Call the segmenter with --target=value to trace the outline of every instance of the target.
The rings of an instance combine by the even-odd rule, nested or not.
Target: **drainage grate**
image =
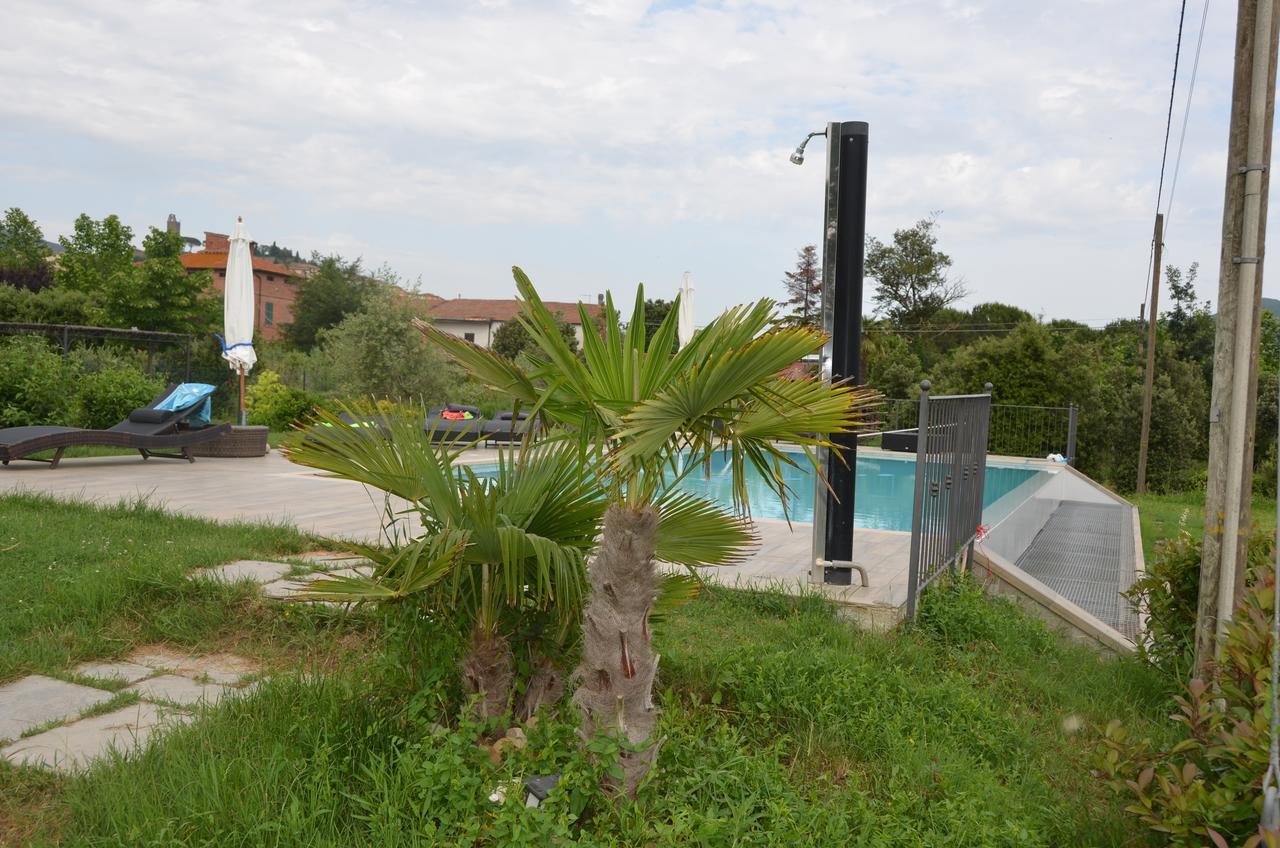
[[[1059,594],[1131,638],[1137,634],[1137,619],[1128,602],[1121,595],[1133,582],[1135,557],[1130,508],[1119,504],[1103,504],[1063,501],[1017,562],[1017,566]]]

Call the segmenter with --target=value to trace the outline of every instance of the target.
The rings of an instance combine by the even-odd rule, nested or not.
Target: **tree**
[[[951,279],[946,271],[952,264],[951,258],[937,249],[936,231],[938,224],[936,215],[919,221],[912,227],[895,231],[891,245],[885,245],[873,237],[868,237],[866,245],[865,274],[877,282],[877,290],[873,298],[876,308],[898,326],[913,326],[926,323],[941,309],[962,299],[968,293],[961,279]]]
[[[133,235],[132,229],[123,224],[115,214],[97,221],[82,213],[75,222],[72,236],[58,238],[65,252],[60,256],[56,280],[59,285],[70,289],[93,294],[107,291],[115,278],[132,272],[135,252],[131,242]]]
[[[1181,358],[1198,363],[1210,384],[1212,380],[1212,361],[1215,342],[1216,326],[1207,301],[1198,301],[1195,286],[1198,275],[1198,263],[1192,263],[1185,273],[1173,265],[1166,266],[1166,277],[1172,308],[1162,316],[1163,322]]]
[[[347,316],[359,310],[373,287],[370,280],[362,275],[359,260],[347,262],[337,255],[320,259],[317,271],[302,282],[293,309],[293,322],[285,327],[285,337],[294,347],[306,351],[314,347],[322,330],[336,326]]]
[[[338,378],[339,389],[348,397],[366,399],[372,397],[432,404],[451,399],[446,396],[457,378],[457,369],[451,365],[413,329],[412,320],[426,316],[413,302],[397,297],[389,286],[382,286],[368,293],[361,308],[349,314],[336,327],[320,330],[318,350],[332,366]]]
[[[127,270],[112,274],[98,294],[108,323],[113,326],[132,327],[144,330],[186,333],[202,336],[210,335],[221,320],[221,304],[209,294],[213,284],[209,271],[189,274],[180,261],[183,245],[181,235],[152,227],[144,239],[144,261],[138,265],[131,264]]]
[[[608,505],[588,575],[590,588],[582,623],[582,658],[574,677],[579,685],[573,700],[583,715],[582,735],[589,741],[601,733],[618,741],[621,773],[612,787],[632,795],[656,758],[654,684],[659,659],[651,642],[650,618],[659,589],[655,560],[691,567],[736,562],[750,543],[746,466],[752,465],[780,498],[788,497],[780,469],[796,462],[777,445],[788,441],[808,447],[831,446],[829,434],[854,429],[873,394],[808,378],[790,381],[777,373],[822,346],[823,334],[808,327],[782,326],[769,300],[726,311],[672,357],[670,350],[677,331],[677,315],[669,313],[652,337],[647,332],[643,288],[637,291],[632,317],[624,334],[611,295],[606,296],[603,337],[587,342],[582,360],[565,344],[556,322],[523,270],[513,271],[522,305],[521,320],[540,349],[523,367],[420,322],[418,328],[481,381],[531,407],[536,404],[547,422],[568,427],[584,461],[599,463]],[[679,490],[665,472],[682,459],[691,470],[710,460],[712,450],[729,454],[737,515]]]
[[[923,370],[920,360],[902,337],[885,332],[864,332],[862,357],[866,370],[866,384],[889,398],[913,398],[917,396]]]
[[[19,208],[14,207],[7,210],[0,222],[0,282],[32,291],[37,291],[52,284],[52,271],[48,262],[49,249],[37,224]]]
[[[814,244],[803,246],[797,253],[797,259],[795,269],[784,273],[783,284],[787,294],[784,305],[792,307],[787,320],[822,329],[821,301],[822,281],[822,267]]]
[[[534,352],[537,348],[531,336],[516,317],[502,323],[494,332],[490,347],[498,354],[514,362],[525,352]],[[561,313],[557,313],[556,318],[565,341],[575,353],[579,350],[574,325],[562,319]]]

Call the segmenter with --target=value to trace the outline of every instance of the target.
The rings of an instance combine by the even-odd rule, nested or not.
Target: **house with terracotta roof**
[[[281,338],[283,326],[292,322],[293,310],[302,276],[291,269],[267,259],[254,255],[252,259],[255,299],[255,327],[266,342]],[[220,298],[225,290],[226,269],[229,251],[229,235],[205,232],[202,252],[181,254],[180,260],[188,273],[207,270],[212,272],[214,286]]]
[[[494,333],[499,325],[516,316],[520,310],[520,304],[514,299],[480,299],[459,297],[430,304],[430,314],[436,328],[486,348],[491,346]],[[583,341],[583,330],[578,303],[551,301],[544,301],[549,310],[574,328],[576,338],[580,347]],[[598,318],[602,310],[598,304],[584,304],[588,317],[594,319]]]

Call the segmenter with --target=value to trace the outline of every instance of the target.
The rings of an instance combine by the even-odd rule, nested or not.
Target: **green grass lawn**
[[[305,551],[317,545],[291,528],[262,525],[227,525],[165,513],[139,502],[103,508],[55,501],[43,496],[21,494],[0,497],[0,585],[5,586],[5,603],[0,604],[0,682],[31,672],[55,672],[84,659],[122,654],[140,643],[167,641],[189,646],[198,645],[235,627],[242,611],[253,602],[253,590],[185,579],[190,569],[216,565],[237,559],[270,558]]]
[[[1154,543],[1160,539],[1176,535],[1182,525],[1196,537],[1203,536],[1205,496],[1203,491],[1165,494],[1127,495],[1128,499],[1139,508],[1144,557],[1150,559],[1154,554]],[[1277,503],[1273,498],[1254,497],[1252,505],[1252,513],[1255,526],[1274,532],[1276,525]]]
[[[249,700],[232,702],[199,723],[180,729],[136,761],[105,763],[83,777],[62,777],[0,766],[0,832],[39,845],[550,845],[675,846],[830,845],[1097,846],[1142,844],[1141,830],[1088,771],[1099,725],[1119,717],[1137,733],[1167,737],[1168,681],[1133,660],[1107,660],[1064,642],[1005,602],[989,602],[974,586],[930,592],[918,626],[888,634],[859,633],[819,599],[719,590],[676,612],[658,626],[663,743],[657,772],[636,802],[614,806],[594,792],[593,762],[578,753],[569,709],[529,730],[529,745],[494,762],[477,744],[482,730],[459,720],[451,643],[418,616],[367,616],[367,633],[384,651],[338,654],[324,675],[280,673]],[[297,552],[307,541],[281,529],[223,526],[169,516],[141,506],[100,510],[22,497],[0,500],[0,541],[18,546],[0,556],[0,574],[25,602],[0,611],[0,652],[10,675],[161,639],[199,647],[248,627],[255,643],[290,639],[320,646],[319,624],[298,625],[254,599],[181,580],[185,569],[238,557]],[[487,799],[503,780],[552,771],[564,773],[564,786],[542,810]]]

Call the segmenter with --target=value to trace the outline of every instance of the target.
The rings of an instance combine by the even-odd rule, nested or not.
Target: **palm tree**
[[[658,714],[651,697],[659,659],[651,644],[650,620],[659,588],[656,560],[692,566],[731,563],[744,554],[750,545],[747,470],[750,465],[786,503],[783,467],[797,462],[779,443],[799,444],[813,468],[820,473],[818,448],[831,446],[829,435],[854,429],[876,396],[867,391],[811,379],[791,380],[778,373],[822,346],[824,335],[808,326],[784,326],[775,315],[771,300],[726,311],[673,355],[678,308],[673,308],[650,338],[645,331],[643,288],[638,289],[632,318],[623,332],[611,295],[606,298],[602,333],[593,332],[591,316],[580,306],[584,340],[581,358],[571,350],[528,277],[517,267],[513,270],[523,312],[518,316],[538,348],[517,364],[416,320],[415,325],[481,381],[531,407],[530,412],[571,430],[583,461],[599,467],[608,506],[588,574],[590,589],[582,626],[582,659],[574,675],[586,739],[605,732],[623,741],[620,790],[632,795],[657,756],[653,733]],[[679,494],[676,484],[683,475],[708,466],[715,450],[726,454],[733,474],[734,512]],[[672,531],[670,511],[683,508],[678,531]]]
[[[585,557],[595,544],[605,506],[595,470],[567,441],[549,440],[521,453],[502,452],[493,477],[480,476],[468,467],[454,464],[462,449],[458,444],[434,444],[421,428],[422,414],[400,417],[343,407],[337,412],[320,410],[311,424],[288,438],[283,449],[291,461],[372,486],[405,501],[421,522],[423,533],[406,543],[393,543],[390,549],[354,547],[376,563],[372,576],[335,577],[314,581],[299,598],[351,602],[394,602],[416,597],[432,616],[447,618],[470,631],[461,669],[464,686],[480,719],[501,719],[509,712],[516,689],[512,643],[516,633],[530,634],[532,677],[524,684],[525,695],[518,707],[521,716],[531,715],[541,702],[558,698],[563,689],[554,661],[575,638],[586,588]]]

